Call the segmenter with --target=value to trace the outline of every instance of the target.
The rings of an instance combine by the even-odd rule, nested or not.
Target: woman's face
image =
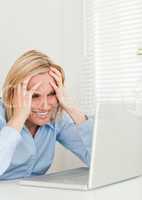
[[[32,101],[31,112],[27,120],[29,122],[40,126],[45,124],[50,121],[51,117],[56,113],[58,105],[58,100],[57,100],[55,92],[49,82],[50,79],[54,80],[53,79],[48,73],[39,74],[31,78],[30,82],[29,80],[28,89],[29,89],[39,82],[41,82],[40,86],[38,88],[32,97]]]

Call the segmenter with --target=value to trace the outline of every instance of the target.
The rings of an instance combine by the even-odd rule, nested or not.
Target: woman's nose
[[[40,104],[40,108],[42,108],[43,110],[47,110],[51,107],[50,106],[48,102],[47,99],[43,99]]]

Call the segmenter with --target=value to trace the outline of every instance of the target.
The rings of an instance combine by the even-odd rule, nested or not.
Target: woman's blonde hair
[[[31,75],[36,75],[42,73],[49,71],[48,70],[51,66],[55,68],[61,73],[62,77],[62,82],[64,86],[64,83],[65,77],[63,69],[58,65],[54,64],[47,55],[36,50],[29,50],[17,59],[15,63],[13,65],[8,73],[4,83],[2,93],[2,97],[6,110],[6,119],[8,122],[13,115],[13,106],[12,101],[13,103],[14,90],[15,86],[16,86],[28,76]],[[63,110],[59,107],[58,111],[59,111]]]

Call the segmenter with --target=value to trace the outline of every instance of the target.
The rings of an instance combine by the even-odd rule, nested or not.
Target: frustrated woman
[[[25,53],[20,57],[19,57],[11,68],[6,78],[3,88],[2,98],[0,104],[0,179],[3,180],[21,178],[29,176],[45,174],[51,165],[53,161],[56,141],[60,142],[64,146],[75,154],[89,167],[90,162],[91,140],[93,125],[93,119],[85,115],[69,101],[64,89],[64,73],[62,68],[51,61],[47,55],[35,50],[32,50]]]

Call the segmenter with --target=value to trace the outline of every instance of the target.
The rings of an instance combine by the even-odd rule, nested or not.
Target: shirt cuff
[[[80,136],[84,144],[87,148],[89,151],[89,152],[91,151],[92,139],[93,134],[94,122],[94,117],[88,117],[88,119],[84,121],[84,122],[79,125],[78,126]]]

